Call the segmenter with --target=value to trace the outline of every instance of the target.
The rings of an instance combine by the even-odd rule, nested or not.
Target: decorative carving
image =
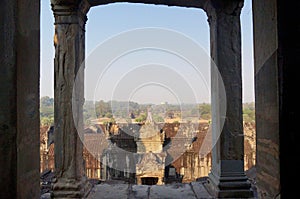
[[[151,152],[143,154],[143,156],[140,163],[138,164],[137,165],[137,172],[141,172],[142,173],[146,172],[150,173],[154,171],[163,170],[164,170],[164,160],[165,154],[155,154]]]
[[[51,4],[55,19],[55,24],[79,24],[81,28],[85,31],[85,24],[87,20],[87,16],[86,15],[90,9],[90,5],[87,0],[75,1],[71,1],[74,3],[69,3],[69,4],[64,1],[57,1],[59,2],[52,0]]]

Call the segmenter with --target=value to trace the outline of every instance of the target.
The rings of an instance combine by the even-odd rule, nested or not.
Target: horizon
[[[113,102],[124,103],[137,103],[139,105],[174,105],[172,106],[176,105],[180,106],[181,105],[192,105],[196,104],[201,105],[199,104],[207,105],[205,104],[211,105],[211,103],[209,102],[203,102],[191,103],[187,103],[175,104],[167,102],[162,102],[157,104],[153,103],[140,103],[136,101],[132,101],[112,100],[107,101],[103,100],[93,101],[95,100],[85,100],[85,103],[88,102],[96,103],[102,101],[105,103]],[[255,104],[255,101],[251,101],[253,102],[244,102],[241,104],[251,104],[251,103]],[[47,96],[43,96],[39,98],[41,99],[45,97],[49,97],[50,99],[54,99],[54,97]]]

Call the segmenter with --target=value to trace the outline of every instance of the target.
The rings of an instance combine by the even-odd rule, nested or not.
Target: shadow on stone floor
[[[202,178],[198,178],[196,182],[186,183],[174,183],[163,185],[141,185],[131,184],[127,182],[119,180],[102,181],[93,179],[89,179],[89,181],[93,187],[88,196],[87,199],[152,199],[210,199],[214,198],[209,194],[204,185],[207,181],[207,176]],[[252,185],[252,190],[253,188],[255,198],[257,198],[257,194],[255,184],[255,167],[251,171],[246,172]],[[41,177],[42,182],[46,182],[52,180],[52,172],[45,172]],[[47,190],[43,189],[42,188],[41,199],[50,199],[50,187],[47,186]],[[46,183],[47,185],[50,183]]]
[[[118,182],[114,181],[115,182],[102,183],[94,186],[87,199],[114,199],[118,198],[139,199],[190,199],[208,198],[206,199],[212,198],[208,193],[201,182],[183,183],[177,183],[162,185],[143,185],[127,184],[121,181]]]

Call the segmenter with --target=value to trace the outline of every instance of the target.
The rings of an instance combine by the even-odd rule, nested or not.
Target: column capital
[[[51,0],[51,5],[52,9],[55,19],[55,25],[58,24],[78,24],[82,26],[80,27],[84,27],[87,20],[87,16],[86,15],[90,9],[90,5],[87,0]]]
[[[207,14],[208,18],[208,21],[210,24],[213,20],[214,22],[218,16],[233,16],[231,17],[237,16],[239,17],[244,4],[244,0],[222,1],[224,0],[211,0],[206,3],[203,9],[204,9]]]

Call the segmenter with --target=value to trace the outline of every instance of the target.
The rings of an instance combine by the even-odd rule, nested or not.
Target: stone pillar
[[[137,181],[137,185],[142,185],[142,182],[141,177],[136,177]]]
[[[242,88],[241,65],[241,39],[240,16],[241,9],[243,5],[243,0],[230,0],[226,1],[218,0],[211,0],[205,9],[208,15],[208,19],[210,27],[211,49],[211,56],[214,63],[211,68],[212,104],[212,133],[214,146],[212,152],[212,169],[209,175],[208,187],[212,194],[217,198],[238,198],[251,197],[253,194],[250,188],[251,186],[244,172],[244,148],[243,143],[244,143],[242,119]]]
[[[210,159],[212,159],[210,155],[207,156],[208,160],[207,162],[208,168],[208,174],[211,170],[212,164],[212,160]]]
[[[53,183],[52,188],[52,198],[83,198],[89,189],[89,185],[86,180],[84,169],[83,156],[83,146],[78,134],[83,128],[82,107],[84,102],[83,77],[83,72],[84,68],[80,67],[84,60],[85,54],[85,24],[87,19],[86,14],[89,9],[89,5],[86,0],[76,1],[77,0],[67,1],[61,1],[51,0],[51,4],[55,19],[55,35],[54,39],[55,51],[55,58],[54,65],[55,69],[54,76],[54,100],[55,132],[55,172],[56,178]],[[73,93],[75,77],[80,78],[78,82],[81,85],[76,85],[75,93]]]
[[[208,167],[207,163],[205,163],[204,170],[204,176],[207,176],[209,173]]]
[[[163,179],[163,177],[158,177],[158,180],[157,185],[163,185],[164,184]]]

